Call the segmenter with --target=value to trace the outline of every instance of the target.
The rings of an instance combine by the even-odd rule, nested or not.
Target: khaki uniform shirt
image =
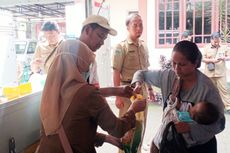
[[[230,51],[229,51],[227,46],[221,44],[220,47],[216,48],[214,47],[210,44],[206,45],[204,49],[203,58],[213,59],[217,58],[215,59],[222,57],[229,57],[230,55]],[[216,63],[215,64],[215,70],[211,71],[208,70],[207,65],[208,64],[205,64],[205,68],[204,73],[209,77],[222,77],[226,75],[226,66],[225,61],[221,61]]]
[[[138,70],[147,70],[148,66],[149,68],[149,64],[148,57],[149,57],[147,47],[145,46],[144,45],[142,40],[139,41],[138,44],[135,44],[128,38],[117,45],[114,50],[112,60],[112,67],[117,70],[121,73],[121,81],[126,82],[130,82],[131,84],[131,81],[135,72]]]
[[[35,50],[35,51],[34,55],[33,60],[37,59],[37,58],[42,60],[42,64],[38,66],[40,67],[40,69],[46,73],[48,72],[49,67],[53,60],[52,60],[55,57],[53,56],[51,57],[52,59],[50,59],[46,62],[46,65],[45,62],[47,58],[50,54],[60,43],[59,44],[60,40],[56,45],[49,45],[47,41],[43,42],[42,42],[38,44]]]

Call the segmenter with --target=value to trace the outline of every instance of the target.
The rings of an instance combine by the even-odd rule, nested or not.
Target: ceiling
[[[74,0],[71,0],[63,2],[58,2],[42,4],[27,4],[29,5],[20,4],[9,6],[0,6],[0,10],[6,10],[12,12],[14,17],[20,17],[28,19],[36,19],[55,18],[64,18],[65,16],[65,6],[74,4]]]

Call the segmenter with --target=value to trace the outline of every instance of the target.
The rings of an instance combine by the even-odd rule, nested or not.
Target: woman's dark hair
[[[202,55],[199,49],[195,43],[185,40],[183,41],[181,41],[176,44],[173,49],[173,52],[179,52],[186,57],[186,59],[190,61],[192,64],[196,64],[198,66],[195,68],[199,68],[201,65]]]

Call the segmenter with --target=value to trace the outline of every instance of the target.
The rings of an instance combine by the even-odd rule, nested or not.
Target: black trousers
[[[213,137],[211,140],[204,144],[195,146],[190,148],[189,149],[189,153],[217,153],[217,144],[216,137]]]

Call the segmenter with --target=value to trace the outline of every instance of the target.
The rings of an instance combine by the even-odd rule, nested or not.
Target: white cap
[[[108,31],[109,29],[109,34],[115,36],[117,35],[117,31],[115,29],[111,28],[107,19],[101,16],[97,15],[92,15],[87,18],[86,19],[83,23],[83,27],[86,25],[90,24],[95,23],[102,27],[103,28],[107,29]]]

